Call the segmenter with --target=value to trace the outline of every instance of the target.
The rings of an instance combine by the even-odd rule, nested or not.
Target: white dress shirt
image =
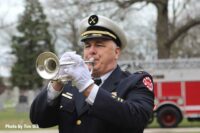
[[[87,100],[85,101],[91,105],[93,105],[94,102],[98,91],[101,86],[110,75],[113,71],[111,71],[109,72],[104,75],[100,77],[102,81],[100,85],[99,86],[95,84],[94,85],[94,86],[91,91],[89,95],[86,99]]]

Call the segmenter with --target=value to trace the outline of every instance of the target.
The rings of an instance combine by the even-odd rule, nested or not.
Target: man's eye
[[[97,47],[103,47],[105,46],[101,43],[96,44]]]
[[[88,48],[92,45],[85,44],[85,48]]]

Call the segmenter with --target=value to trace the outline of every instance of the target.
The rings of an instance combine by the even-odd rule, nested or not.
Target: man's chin
[[[99,77],[100,75],[99,71],[97,70],[99,69],[93,69],[92,76],[93,77]]]

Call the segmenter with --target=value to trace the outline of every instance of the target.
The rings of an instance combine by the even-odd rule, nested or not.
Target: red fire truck
[[[196,120],[200,120],[200,59],[184,59],[174,60],[170,59],[166,60],[142,61],[125,61],[119,62],[120,65],[131,72],[140,70],[144,70],[150,73],[153,77],[154,81],[155,103],[156,107],[154,113],[155,111],[155,116],[157,120],[161,127],[176,127],[181,122],[183,118],[187,118],[189,121]]]

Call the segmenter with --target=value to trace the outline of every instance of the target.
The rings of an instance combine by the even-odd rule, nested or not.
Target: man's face
[[[86,60],[90,60],[88,59],[94,58],[94,63],[93,72],[92,76],[97,77],[101,76],[106,73],[112,70],[116,67],[117,63],[117,59],[119,58],[120,52],[120,48],[118,47],[117,46],[114,41],[110,40],[100,39],[89,39],[91,40],[86,40],[84,43],[84,59]],[[91,69],[91,65],[89,65],[90,70]]]

